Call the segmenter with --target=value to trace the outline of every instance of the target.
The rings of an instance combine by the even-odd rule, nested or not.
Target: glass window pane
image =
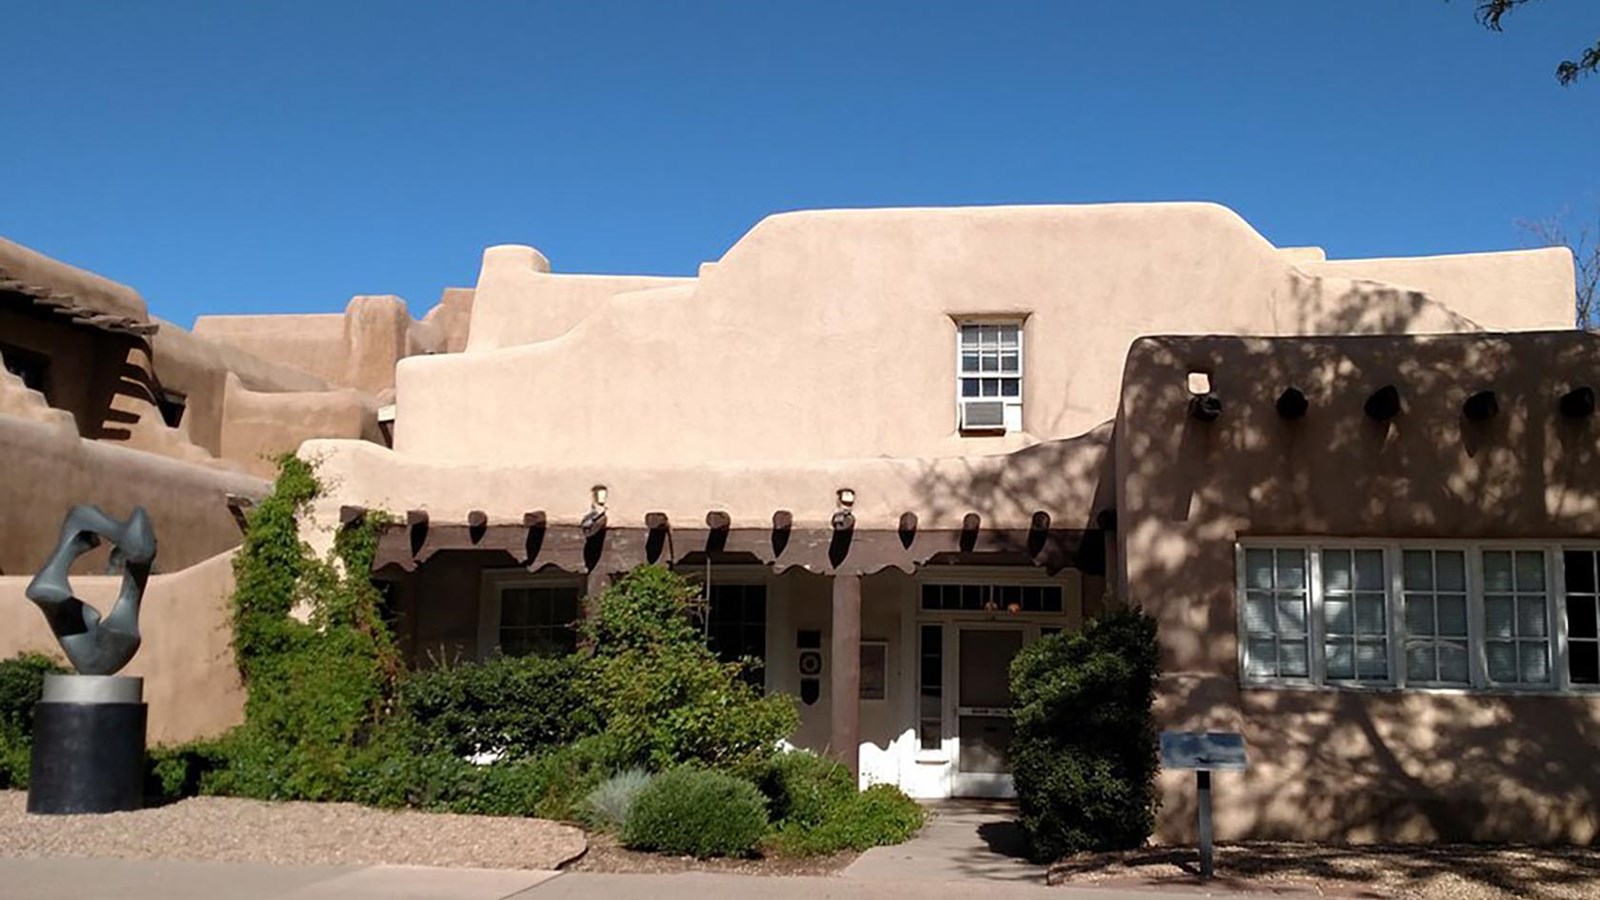
[[[999,396],[999,380],[992,378],[986,378],[981,380],[981,396],[986,397],[995,397]]]
[[[1466,590],[1464,553],[1457,551],[1440,551],[1434,554],[1438,589],[1442,591],[1461,592]]]
[[[1435,633],[1434,602],[1432,598],[1426,595],[1407,594],[1405,598],[1405,620],[1407,633],[1413,635],[1431,635]]]
[[[1000,367],[998,357],[991,354],[985,354],[981,357],[980,364],[980,371],[985,373],[998,372]]]
[[[1385,642],[1363,642],[1357,646],[1357,677],[1367,679],[1387,679],[1388,673],[1387,646]]]
[[[924,584],[921,589],[922,598],[921,603],[922,608],[926,610],[935,610],[939,609],[939,590],[938,586],[929,584]]]
[[[1469,668],[1468,655],[1464,645],[1444,644],[1438,647],[1439,675],[1439,680],[1444,682],[1465,683],[1469,681]]]
[[[1597,638],[1597,634],[1596,601],[1591,597],[1569,597],[1566,602],[1569,638]]]
[[[1600,684],[1600,643],[1590,642],[1574,642],[1568,647],[1570,679],[1575,684]]]
[[[1263,549],[1250,549],[1245,552],[1246,587],[1256,589],[1271,590],[1273,586],[1273,570],[1274,564],[1272,551]]]
[[[979,326],[980,338],[980,346],[987,348],[998,347],[998,330],[996,326],[990,325]]]
[[[1359,550],[1355,553],[1356,587],[1359,590],[1383,591],[1385,587],[1383,579],[1383,556],[1381,550]]]
[[[1014,325],[1003,325],[998,327],[1000,343],[1002,347],[1018,347],[1020,340],[1020,326]]]
[[[1438,633],[1442,635],[1463,638],[1468,634],[1467,601],[1465,595],[1442,595],[1436,599],[1437,611]]]
[[[980,386],[979,379],[973,378],[964,378],[961,383],[962,389],[962,396],[967,397],[974,397],[979,396]]]
[[[1570,593],[1582,593],[1591,594],[1596,592],[1596,577],[1593,553],[1588,551],[1568,551],[1563,554],[1564,575],[1566,590]]]
[[[1514,636],[1514,601],[1509,596],[1485,597],[1485,633],[1490,638],[1508,638]]]
[[[1515,573],[1517,591],[1543,591],[1545,586],[1544,553],[1535,551],[1518,551],[1515,555]]]
[[[1511,553],[1506,551],[1484,551],[1483,556],[1484,582],[1486,592],[1510,592],[1513,588]]]
[[[1406,647],[1406,673],[1408,680],[1417,681],[1436,681],[1436,653],[1435,646],[1430,643],[1420,643]]]
[[[961,363],[962,371],[968,373],[977,371],[979,366],[979,355],[975,352],[966,352],[961,355]]]
[[[1043,589],[1041,609],[1046,612],[1061,612],[1063,608],[1062,591],[1059,586],[1048,586]]]
[[[979,335],[977,326],[971,325],[963,325],[961,328],[961,343],[963,347],[976,347],[979,342]]]
[[[1252,676],[1263,676],[1268,677],[1277,675],[1276,648],[1276,642],[1270,638],[1249,640],[1247,644],[1247,673]]]
[[[1357,632],[1364,635],[1377,635],[1387,632],[1384,596],[1360,595],[1356,602],[1356,618]]]
[[[1297,550],[1279,550],[1276,555],[1276,588],[1281,591],[1303,591],[1306,586],[1305,552]]]
[[[1324,589],[1330,591],[1347,592],[1354,588],[1353,574],[1351,570],[1351,554],[1347,551],[1330,551],[1322,553],[1321,564]]]
[[[1511,642],[1491,641],[1486,646],[1489,675],[1490,679],[1496,682],[1511,683],[1516,681],[1518,673],[1515,644]]]
[[[1518,634],[1524,636],[1544,636],[1547,632],[1547,620],[1546,607],[1543,598],[1532,598],[1522,597],[1517,602],[1517,624]]]
[[[1002,396],[1009,397],[1015,397],[1020,395],[1020,380],[1013,378],[1002,379],[1001,385],[1002,389]]]
[[[1354,626],[1350,600],[1345,598],[1330,598],[1324,600],[1323,607],[1326,626],[1329,632],[1335,634],[1353,634]]]
[[[1424,591],[1433,589],[1433,567],[1432,552],[1408,550],[1403,552],[1403,585],[1407,591]]]
[[[1525,683],[1546,683],[1549,679],[1549,668],[1546,644],[1521,641],[1519,652],[1521,681]]]
[[[1003,353],[1000,357],[1000,368],[1002,372],[1009,373],[1016,373],[1020,371],[1020,359],[1018,354],[1013,352],[1009,353]]]
[[[1326,645],[1326,669],[1328,677],[1334,679],[1349,679],[1354,677],[1354,648],[1353,641],[1346,639],[1328,641]]]
[[[1279,655],[1281,676],[1289,677],[1305,677],[1309,675],[1309,666],[1307,644],[1304,639],[1280,642]]]
[[[1293,598],[1289,599],[1280,599],[1277,604],[1277,628],[1281,634],[1290,635],[1303,635],[1306,631],[1306,611],[1303,599]]]

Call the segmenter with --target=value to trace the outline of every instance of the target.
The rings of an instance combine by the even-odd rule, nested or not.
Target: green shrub
[[[364,746],[375,739],[392,712],[393,695],[401,670],[400,658],[379,612],[380,598],[368,575],[383,517],[370,513],[360,525],[337,532],[332,559],[316,559],[298,537],[297,518],[321,489],[310,464],[291,455],[281,457],[273,492],[250,512],[243,546],[234,561],[236,583],[233,616],[236,658],[248,692],[244,723],[226,740],[227,766],[213,781],[218,791],[268,799],[334,800],[349,797],[352,765]],[[309,621],[298,620],[292,613],[300,604],[310,611]]]
[[[770,818],[777,825],[793,825],[803,829],[819,825],[830,808],[846,801],[857,793],[855,781],[848,768],[838,762],[803,749],[776,754],[768,761],[758,777],[757,785],[767,799]]]
[[[742,678],[743,665],[721,663],[708,648],[690,616],[690,605],[698,593],[684,578],[660,566],[642,566],[631,571],[594,600],[593,614],[582,623],[583,636],[592,650],[581,684],[598,723],[617,743],[619,766],[640,765],[658,771],[691,762],[744,771],[754,771],[799,722],[793,699],[780,695],[764,696]]]
[[[893,785],[875,784],[858,793],[854,791],[827,804],[818,820],[808,826],[792,818],[774,831],[769,846],[781,855],[804,856],[835,853],[847,849],[862,851],[875,847],[902,843],[916,833],[924,824],[924,812],[921,806]]]
[[[1080,632],[1046,637],[1020,651],[1011,665],[1010,678],[1014,700],[1014,733],[1009,755],[1030,855],[1038,862],[1049,862],[1074,852],[1135,848],[1143,844],[1153,829],[1156,803],[1153,781],[1158,768],[1152,706],[1159,661],[1154,620],[1138,611],[1119,611],[1097,619]]]
[[[41,696],[44,678],[46,674],[65,674],[68,670],[51,658],[39,653],[23,653],[0,662],[0,788],[27,788],[30,774],[34,708]]]
[[[622,835],[622,843],[629,848],[705,858],[720,856],[742,856],[750,853],[767,830],[766,806],[760,792],[750,782],[719,772],[683,767],[655,776],[636,798]]]
[[[349,799],[366,805],[387,808],[413,808],[438,811],[447,810],[462,797],[469,796],[479,788],[482,778],[479,768],[468,761],[447,753],[417,753],[398,740],[385,740],[364,749],[352,762],[348,783]]]
[[[578,692],[582,662],[579,658],[499,657],[483,663],[469,663],[414,673],[401,682],[401,698],[414,748],[423,754],[442,752],[462,757],[496,750],[508,758],[523,757],[570,741],[592,729],[583,696]]]
[[[147,802],[159,803],[210,792],[217,776],[227,766],[228,750],[223,740],[199,741],[173,746],[156,746],[147,750],[145,764],[145,797]]]
[[[584,822],[596,829],[618,833],[624,830],[633,806],[638,796],[651,780],[650,774],[640,768],[630,768],[614,775],[599,784],[589,793],[584,802]]]
[[[532,757],[501,761],[477,767],[476,782],[471,789],[457,796],[448,806],[452,812],[486,815],[535,817],[576,822],[581,817],[584,798],[610,774],[605,762],[612,753],[602,736],[592,736]]]

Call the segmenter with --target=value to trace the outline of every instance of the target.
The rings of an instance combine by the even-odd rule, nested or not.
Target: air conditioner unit
[[[966,431],[1005,430],[1005,402],[998,400],[967,400],[960,403],[960,429]]]

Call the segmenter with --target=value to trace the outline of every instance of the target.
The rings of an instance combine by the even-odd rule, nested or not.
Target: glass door
[[[1024,629],[1017,626],[963,626],[958,627],[955,708],[957,749],[953,788],[956,796],[1007,797],[1013,794],[1011,778],[1006,765],[1006,755],[1012,735],[1009,665],[1024,643]]]

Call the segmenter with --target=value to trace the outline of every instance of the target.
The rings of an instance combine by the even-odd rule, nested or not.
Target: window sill
[[[1004,427],[997,427],[995,428],[958,428],[958,433],[960,437],[1002,437],[1010,432]]]
[[[1554,687],[1540,688],[1532,687],[1522,688],[1502,686],[1480,688],[1474,687],[1367,685],[1326,684],[1322,685],[1299,682],[1245,682],[1240,685],[1242,691],[1282,691],[1369,694],[1410,694],[1444,696],[1582,698],[1600,698],[1600,685],[1562,689]]]
[[[919,765],[947,765],[950,761],[949,755],[943,751],[919,750],[914,758],[914,762]]]

